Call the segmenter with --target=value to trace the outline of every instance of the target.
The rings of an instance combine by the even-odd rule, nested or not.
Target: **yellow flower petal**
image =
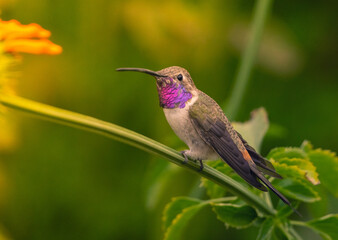
[[[29,38],[46,38],[50,37],[51,33],[47,30],[43,28],[39,25],[35,23],[27,24],[29,25],[24,25],[20,24],[17,20],[3,21],[0,18],[0,40],[8,39]]]
[[[62,47],[53,43],[50,41],[46,39],[39,40],[25,39],[14,39],[16,40],[6,41],[4,47],[4,51],[9,53],[14,52],[19,52],[35,54],[52,54],[50,55],[60,54],[62,51]]]
[[[43,28],[39,24],[33,23],[27,25],[23,25],[19,22],[17,20],[3,21],[0,18],[0,41],[4,42],[3,47],[4,52],[13,53],[21,52],[25,53],[38,54],[48,54],[53,55],[62,53],[62,47],[53,43],[46,39],[51,36],[51,32]]]

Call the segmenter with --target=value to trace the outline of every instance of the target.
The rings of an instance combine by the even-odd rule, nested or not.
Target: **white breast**
[[[197,132],[191,122],[189,116],[189,108],[197,99],[196,95],[186,104],[185,108],[163,109],[167,120],[169,124],[178,137],[187,144],[190,149],[189,154],[191,158],[198,159],[217,159],[218,156],[210,146],[206,144]]]

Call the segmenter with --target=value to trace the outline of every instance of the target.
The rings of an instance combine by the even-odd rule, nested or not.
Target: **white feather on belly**
[[[219,158],[218,154],[207,144],[205,142],[200,136],[195,129],[190,120],[189,113],[189,108],[197,99],[196,95],[186,104],[185,108],[178,108],[168,109],[164,108],[164,113],[169,124],[178,137],[187,144],[190,149],[186,153],[191,159],[205,160],[207,159],[214,160]]]

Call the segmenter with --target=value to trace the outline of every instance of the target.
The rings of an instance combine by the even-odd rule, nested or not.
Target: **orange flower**
[[[53,43],[46,38],[50,38],[51,32],[43,28],[39,25],[35,23],[24,25],[20,24],[17,20],[3,21],[0,18],[0,43],[3,42],[3,52],[13,53],[22,52],[34,54],[60,54],[62,51],[62,47]]]

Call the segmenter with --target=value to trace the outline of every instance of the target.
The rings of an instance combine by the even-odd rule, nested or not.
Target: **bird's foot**
[[[198,160],[200,164],[200,168],[199,171],[201,172],[204,168],[204,166],[202,160]]]
[[[186,150],[182,151],[181,152],[181,153],[184,158],[183,164],[189,163],[188,162],[188,158],[186,154]]]
[[[186,155],[186,150],[182,151],[181,152],[181,153],[184,158],[183,164],[185,164],[189,161],[188,158],[187,153]],[[192,160],[196,163],[198,161],[200,163],[200,167],[199,171],[201,171],[205,168],[204,167],[202,160]]]

